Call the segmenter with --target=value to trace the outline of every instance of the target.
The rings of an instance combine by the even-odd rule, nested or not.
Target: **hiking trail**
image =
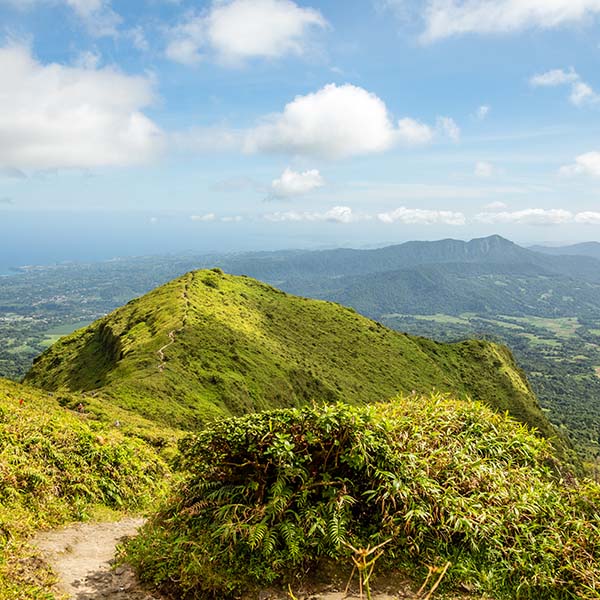
[[[132,569],[124,564],[113,569],[112,564],[117,544],[126,538],[135,535],[138,529],[145,521],[141,518],[127,518],[117,522],[89,523],[79,523],[63,528],[40,533],[33,539],[33,544],[41,553],[43,560],[51,567],[58,577],[58,589],[73,600],[160,600],[161,596],[143,589],[139,584]]]

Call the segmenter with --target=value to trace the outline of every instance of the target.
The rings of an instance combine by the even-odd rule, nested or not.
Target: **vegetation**
[[[403,392],[426,392],[434,388],[472,397],[502,411],[507,411],[550,437],[555,434],[539,407],[523,373],[516,366],[508,349],[488,342],[470,341],[449,345],[394,332],[339,305],[290,296],[270,286],[248,278],[229,276],[217,270],[192,272],[132,302],[90,326],[60,340],[36,361],[25,381],[50,390],[97,391],[117,405],[171,425],[189,429],[198,428],[214,418],[304,404],[312,400],[323,401],[371,402]]]
[[[127,549],[127,559],[134,563],[143,579],[181,598],[233,598],[269,583],[293,583],[328,562],[352,565],[353,549],[383,546],[376,567],[380,573],[400,568],[424,579],[428,565],[451,565],[442,584],[448,589],[464,586],[497,599],[597,599],[600,586],[600,517],[598,513],[600,487],[590,482],[565,483],[549,445],[511,418],[492,412],[478,403],[454,401],[436,393],[430,397],[406,396],[385,404],[357,407],[341,404],[275,411],[222,421],[180,443],[179,467],[188,475],[172,497]]]
[[[593,244],[568,249],[591,256],[549,256],[525,249],[497,236],[467,242],[452,240],[433,242],[414,242],[372,250],[287,251],[214,256],[176,256],[121,259],[91,265],[75,264],[24,268],[17,276],[3,277],[0,292],[0,375],[18,379],[25,375],[35,357],[46,349],[51,341],[117,308],[128,300],[194,268],[219,264],[228,272],[251,275],[293,293],[342,302],[395,329],[448,342],[480,337],[510,346],[552,422],[572,437],[579,453],[587,462],[600,464],[599,426],[600,420],[600,378],[594,368],[600,366],[600,314],[599,265]],[[543,326],[544,318],[559,323],[577,317],[579,327],[567,338]],[[438,313],[448,315],[456,321],[423,320]],[[174,415],[183,422],[192,423],[195,418],[189,413]]]
[[[25,543],[27,537],[36,530],[75,520],[83,520],[107,511],[138,511],[150,505],[164,490],[168,468],[156,449],[130,432],[144,423],[139,417],[129,417],[120,411],[112,412],[110,421],[103,421],[88,411],[89,400],[81,397],[49,397],[47,393],[0,379],[0,599],[37,599],[47,597],[48,571],[40,566]],[[73,410],[80,402],[86,402],[84,412]],[[115,416],[124,420],[115,424]]]
[[[543,319],[536,317],[487,316],[470,313],[458,316],[442,315],[385,315],[381,320],[389,327],[447,342],[476,337],[506,344],[511,348],[519,365],[523,367],[542,406],[552,422],[563,431],[568,432],[580,456],[587,462],[599,481],[600,439],[600,375],[596,369],[600,364],[600,336],[595,328],[600,321],[580,318]]]

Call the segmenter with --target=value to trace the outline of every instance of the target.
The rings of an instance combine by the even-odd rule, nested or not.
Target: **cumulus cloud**
[[[241,149],[245,153],[289,154],[324,159],[341,159],[359,155],[380,153],[398,146],[416,146],[426,144],[445,135],[456,142],[460,137],[460,129],[451,117],[438,117],[435,128],[408,117],[394,121],[385,104],[378,96],[360,87],[349,84],[338,85],[331,83],[312,93],[297,96],[280,111],[260,118],[254,127],[236,130],[224,127],[200,128],[174,134],[171,138],[174,146],[187,151],[236,151]]]
[[[122,18],[112,9],[110,0],[2,0],[18,9],[30,9],[39,4],[62,4],[67,6],[74,11],[86,27],[91,35],[98,37],[118,35],[118,27],[122,22]]]
[[[244,150],[249,153],[260,152],[281,152],[333,159],[337,159],[357,155],[382,152],[400,143],[411,144],[420,144],[430,141],[433,134],[428,127],[410,119],[401,119],[395,127],[385,104],[380,98],[362,88],[348,84],[343,85],[329,84],[316,92],[297,97],[285,106],[283,112],[268,116],[252,130],[245,133]]]
[[[480,178],[488,178],[494,175],[495,170],[493,165],[491,163],[484,161],[478,161],[475,166],[475,175]]]
[[[543,73],[535,75],[530,78],[530,84],[534,87],[555,87],[568,85],[571,86],[571,92],[569,98],[570,102],[576,106],[580,107],[586,104],[593,104],[600,101],[600,97],[586,82],[582,81],[578,73],[572,68],[567,71],[560,69],[556,69]]]
[[[215,214],[211,212],[212,213],[208,213],[200,215],[194,215],[190,216],[191,221],[206,222],[211,222],[215,220],[216,219],[216,215]]]
[[[460,140],[461,132],[459,127],[453,119],[449,117],[442,116],[437,118],[437,126],[441,133],[451,139],[452,141],[457,142]]]
[[[530,84],[535,87],[554,87],[572,83],[579,80],[579,75],[571,68],[568,72],[561,69],[554,69],[541,74],[536,74],[530,78]]]
[[[424,13],[426,25],[421,38],[423,42],[430,43],[446,38],[470,33],[483,34],[494,34],[515,32],[535,28],[552,29],[564,25],[580,22],[589,17],[600,13],[600,0],[431,0],[427,1]]]
[[[481,120],[485,120],[489,114],[491,109],[492,108],[488,105],[482,105],[477,109],[476,114],[477,119]]]
[[[455,212],[440,210],[412,209],[401,207],[389,212],[379,213],[376,217],[383,223],[390,224],[398,222],[404,224],[417,224],[421,225],[444,224],[457,226],[464,225],[466,221],[465,215],[460,212]]]
[[[560,168],[559,172],[561,175],[568,176],[582,175],[582,174],[600,177],[600,152],[590,152],[577,156],[574,163],[569,165],[566,165]]]
[[[368,218],[368,216],[354,213],[350,207],[346,206],[336,206],[324,212],[296,211],[288,211],[269,213],[264,215],[264,219],[271,222],[332,222],[346,224],[357,222]]]
[[[46,65],[39,63],[25,46],[12,45],[0,49],[0,148],[0,169],[26,170],[30,169],[85,168],[127,165],[146,162],[157,156],[162,146],[162,135],[160,129],[141,111],[154,101],[153,81],[147,77],[129,76],[112,67],[97,68],[74,67],[54,63]]]
[[[318,170],[314,169],[301,172],[294,171],[287,167],[279,178],[273,180],[271,186],[271,195],[276,198],[284,199],[307,194],[323,186],[325,181]]]
[[[318,10],[311,8],[304,8],[289,0],[214,0],[207,12],[201,14],[191,13],[185,21],[170,31],[170,41],[166,50],[167,57],[174,61],[189,65],[198,64],[206,53],[214,54],[223,63],[238,64],[252,58],[263,58],[272,59],[292,54],[299,55],[305,52],[310,32],[315,29],[321,29],[327,26],[327,22]]]
[[[486,212],[476,215],[475,220],[481,223],[490,224],[514,224],[537,225],[554,225],[572,222],[575,216],[569,211],[562,209],[549,209],[533,208],[516,211]]]
[[[576,106],[581,106],[585,104],[594,104],[600,101],[600,96],[585,82],[580,81],[573,85],[569,99]]]
[[[122,22],[122,18],[112,9],[108,0],[64,0],[67,5],[71,7],[82,20],[91,34],[98,37],[109,36],[116,36],[118,27]]]
[[[409,144],[425,144],[431,141],[434,137],[434,133],[431,127],[425,124],[410,118],[403,118],[398,121],[397,128],[399,138]]]
[[[600,212],[588,211],[578,213],[575,217],[575,222],[581,224],[600,225]]]
[[[488,204],[484,206],[485,209],[489,211],[501,211],[507,208],[508,207],[506,203],[500,201],[496,201]]]

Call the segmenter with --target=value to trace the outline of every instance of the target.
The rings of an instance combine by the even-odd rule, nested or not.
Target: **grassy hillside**
[[[449,345],[394,332],[339,305],[290,296],[267,285],[245,277],[228,276],[217,270],[191,272],[124,306],[96,323],[59,341],[38,359],[25,381],[49,390],[97,391],[117,405],[161,422],[186,428],[198,427],[214,418],[281,407],[299,406],[313,400],[322,401],[372,402],[402,392],[428,392],[433,388],[471,397],[512,415],[549,435],[553,434],[526,380],[505,347],[475,340]]]
[[[142,578],[179,598],[202,599],[257,598],[256,590],[270,584],[299,586],[303,579],[314,580],[323,565],[332,563],[342,582],[347,580],[357,550],[383,545],[376,565],[377,573],[400,571],[419,583],[426,578],[427,565],[450,567],[442,584],[448,590],[470,590],[476,598],[538,600],[597,599],[600,588],[600,551],[599,486],[589,482],[568,484],[556,478],[551,447],[523,426],[476,403],[451,400],[440,395],[400,397],[392,402],[357,408],[345,404],[274,411],[223,421],[181,442],[180,468],[187,474],[184,482],[138,537],[129,546],[128,555]]]
[[[147,435],[156,439],[170,434],[136,416],[131,416],[117,409],[108,413],[104,410],[102,419],[89,411],[89,398],[63,395],[58,398],[20,384],[0,379],[0,599],[32,599],[47,598],[48,573],[29,553],[25,540],[35,530],[75,520],[82,520],[109,511],[136,511],[148,506],[161,492],[168,470],[157,449],[135,435],[135,429],[144,425],[149,430]],[[86,402],[83,414],[73,409],[80,402]]]

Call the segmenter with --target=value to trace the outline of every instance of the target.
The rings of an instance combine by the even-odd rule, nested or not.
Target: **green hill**
[[[45,389],[98,393],[123,409],[132,410],[154,420],[183,428],[196,428],[215,418],[282,407],[299,406],[311,401],[369,403],[404,392],[450,391],[460,396],[466,395],[513,415],[549,436],[555,434],[538,405],[528,383],[506,347],[480,341],[445,344],[394,332],[337,304],[291,296],[250,278],[226,275],[218,270],[191,272],[130,303],[87,327],[60,340],[36,361],[25,381]]]

